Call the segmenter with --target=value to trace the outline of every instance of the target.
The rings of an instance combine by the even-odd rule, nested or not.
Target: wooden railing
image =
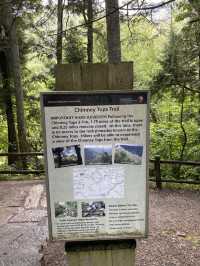
[[[161,173],[161,164],[178,165],[183,165],[197,167],[199,166],[200,168],[200,161],[190,161],[172,160],[161,160],[159,155],[155,156],[155,159],[151,159],[150,162],[155,164],[154,165],[155,178],[149,178],[149,182],[150,181],[156,182],[156,185],[158,189],[162,189],[162,184],[163,182],[170,183],[189,184],[196,185],[200,185],[200,181],[190,180],[172,179],[163,179]]]
[[[45,172],[44,168],[42,169],[24,169],[0,170],[0,174],[8,174],[12,175],[19,174],[35,174],[39,175],[40,174],[44,174]],[[2,152],[1,154],[0,152],[0,157],[5,157],[12,156],[16,158],[16,157],[23,158],[21,159],[26,158],[29,156],[31,157],[44,156],[43,152],[30,152],[16,153],[12,153]]]
[[[154,164],[154,173],[155,177],[154,178],[150,177],[148,181],[156,182],[156,185],[158,189],[162,189],[162,182],[169,183],[189,184],[196,185],[200,185],[200,181],[190,180],[170,179],[163,179],[162,177],[161,170],[161,166],[162,164],[175,165],[183,165],[196,167],[200,167],[200,161],[190,161],[170,160],[161,160],[159,155],[155,156],[155,159],[151,159],[150,162]],[[45,172],[44,168],[42,169],[29,169],[23,170],[25,169],[5,170],[0,170],[0,174],[8,174],[12,175],[19,174],[35,174],[39,175],[40,174],[44,174]],[[0,157],[4,157],[13,156],[17,157],[22,158],[30,156],[31,157],[36,156],[44,156],[43,152],[34,152],[14,153],[10,153],[2,152],[4,153],[0,153]]]

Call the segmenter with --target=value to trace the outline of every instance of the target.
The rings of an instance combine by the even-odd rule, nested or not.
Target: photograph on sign
[[[109,146],[107,145],[102,146],[96,145],[86,145],[84,148],[84,155],[85,165],[89,165],[107,164],[112,164],[112,147],[110,144]]]
[[[77,206],[77,202],[75,201],[70,201],[66,202],[55,202],[55,217],[58,218],[64,218],[66,216],[73,217],[77,217],[78,211]]]
[[[52,148],[53,156],[54,160],[55,168],[65,167],[73,165],[78,165],[82,164],[82,159],[80,151],[80,146],[78,145],[71,145],[73,146],[69,146]]]
[[[147,236],[148,202],[147,177],[148,173],[148,118],[149,114],[148,101],[148,92],[144,91],[128,92],[57,92],[41,93],[41,100],[46,160],[49,233],[51,239],[62,239],[70,241],[140,238]]]
[[[139,165],[142,163],[142,158],[143,146],[139,145],[127,144],[116,144],[115,147],[114,162],[117,163],[121,164],[126,163],[134,164]]]

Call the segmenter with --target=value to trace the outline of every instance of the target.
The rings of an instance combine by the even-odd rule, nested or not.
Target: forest
[[[40,92],[54,90],[55,75],[54,68],[56,64],[81,63],[96,63],[134,61],[134,81],[133,88],[138,90],[143,89],[151,91],[150,123],[150,159],[159,154],[161,159],[172,160],[198,161],[200,157],[200,4],[199,0],[104,0],[1,0],[0,5],[0,143],[0,153],[7,152],[31,152],[43,150],[42,135],[40,121]],[[178,165],[163,168],[163,175],[170,177],[200,180],[200,167],[182,167]],[[13,155],[6,157],[0,157],[0,169],[17,169],[18,167],[33,168],[33,159],[23,161],[22,166],[17,157]],[[115,45],[108,38],[113,35],[118,45],[117,49],[112,49]],[[42,166],[42,158],[38,158],[37,165]]]

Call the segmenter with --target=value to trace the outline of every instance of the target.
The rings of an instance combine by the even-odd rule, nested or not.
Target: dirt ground
[[[67,265],[66,258],[64,254],[64,242],[48,243],[44,240],[47,238],[47,224],[46,201],[44,185],[43,181],[15,181],[13,182],[0,182],[0,266],[36,266],[43,265],[54,266],[58,265],[62,266]],[[158,191],[154,189],[150,189],[149,224],[149,237],[144,240],[137,241],[137,245],[136,266],[200,266],[200,190],[196,191],[182,190],[173,190],[165,189]]]
[[[200,191],[176,190],[163,189],[161,192],[154,189],[150,189],[149,218],[149,236],[146,240],[137,240],[136,265],[139,266],[200,266]],[[54,243],[47,243],[44,245],[43,252],[42,265],[54,266],[57,265],[68,265],[64,253],[64,242],[56,242]]]
[[[47,224],[46,201],[44,183],[40,181],[11,181],[7,182],[0,182],[0,266],[37,266],[41,265],[40,260],[42,256],[39,252],[40,247],[47,237]]]

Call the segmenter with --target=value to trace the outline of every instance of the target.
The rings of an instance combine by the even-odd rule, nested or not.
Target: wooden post
[[[85,64],[73,63],[75,64],[60,64],[56,65],[55,71],[56,77],[56,83],[55,87],[57,91],[78,91],[111,90],[133,90],[133,62],[125,62],[117,64],[112,64],[108,63],[102,64],[98,63],[94,64],[89,63]]]
[[[160,157],[161,156],[157,155],[155,157],[155,173],[156,181],[156,185],[158,189],[162,189],[162,182],[160,170]]]
[[[136,240],[107,240],[105,241],[101,241],[79,242],[74,242],[68,243],[66,242],[65,246],[65,250],[67,253],[67,255],[69,266],[125,266],[123,265],[130,266],[135,266],[135,258]]]
[[[57,65],[55,70],[56,72],[56,91],[74,91],[119,90],[133,90],[133,62],[122,62],[124,63],[112,64],[109,63],[105,64],[93,64],[89,63],[85,64],[79,64]],[[66,243],[65,247],[67,254],[67,258],[69,266],[125,266],[135,266],[135,254],[136,242],[134,239],[130,240],[106,240],[82,242],[74,242]]]

